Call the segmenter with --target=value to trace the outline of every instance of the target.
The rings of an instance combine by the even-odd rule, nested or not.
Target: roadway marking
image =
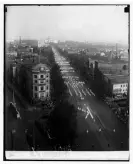
[[[88,89],[86,87],[86,92],[87,92],[90,97],[91,95]]]
[[[89,89],[92,95],[95,96],[95,94],[91,91],[93,90]]]
[[[89,107],[87,105],[87,108],[89,112],[92,119],[94,118],[91,112],[90,111]]]
[[[69,93],[72,97],[73,96],[71,91],[70,90],[68,83],[66,81],[67,88],[68,86]]]
[[[82,92],[85,97],[86,95],[83,89],[82,88]]]

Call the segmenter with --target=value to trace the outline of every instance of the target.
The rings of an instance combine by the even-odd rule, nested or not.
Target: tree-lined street
[[[120,122],[105,103],[97,99],[95,95],[89,87],[84,81],[81,81],[81,78],[72,67],[68,61],[54,48],[53,49],[53,50],[55,57],[56,62],[59,64],[62,75],[62,76],[67,87],[70,95],[70,99],[72,103],[76,106],[76,108],[84,113],[84,115],[80,116],[85,118],[80,121],[81,126],[83,126],[87,123],[88,127],[85,130],[87,134],[85,135],[93,134],[98,141],[101,147],[101,150],[128,150],[128,130],[125,125]],[[88,134],[87,130],[91,132]],[[94,141],[90,142],[91,143]]]

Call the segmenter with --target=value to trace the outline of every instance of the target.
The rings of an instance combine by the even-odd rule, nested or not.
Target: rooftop
[[[120,83],[118,84],[123,83],[128,83],[129,81],[129,76],[127,75],[114,75],[108,74],[104,74],[107,78],[108,76],[108,80],[109,78],[113,84],[114,84],[118,83],[116,84]]]
[[[102,56],[94,55],[96,56],[92,55],[94,56],[89,56],[90,60],[94,61],[98,61],[100,66],[101,63],[101,65],[104,64],[102,65],[107,64],[115,64],[113,65],[118,64],[116,65],[121,64],[125,64],[129,62],[118,59],[112,58],[114,59],[110,60],[109,61],[108,56]]]
[[[38,59],[36,59],[33,63],[33,60],[26,60],[20,65],[25,68],[26,68],[31,71],[38,71],[36,72],[40,71],[41,68],[43,68],[42,71],[49,71],[49,68],[46,63],[39,63]]]

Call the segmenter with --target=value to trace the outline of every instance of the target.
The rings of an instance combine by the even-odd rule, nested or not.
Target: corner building
[[[32,68],[32,72],[33,86],[33,99],[37,100],[38,99],[43,100],[47,98],[50,98],[50,70],[45,64],[41,64],[41,63],[37,65]]]

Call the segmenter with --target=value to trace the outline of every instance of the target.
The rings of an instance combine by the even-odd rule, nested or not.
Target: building
[[[74,54],[79,53],[75,50],[67,50],[68,54]]]
[[[50,70],[45,64],[41,64],[41,63],[37,65],[33,67],[32,68],[33,85],[33,98],[35,99],[39,99],[43,100],[47,98],[50,98]]]
[[[102,52],[101,51],[100,56],[105,56],[105,54],[106,53]]]
[[[97,61],[95,61],[94,78],[95,82],[96,80],[98,84],[100,87],[104,87],[102,89],[105,95],[111,96],[115,95],[114,96],[119,94],[120,95],[126,94],[127,96],[129,81],[129,75],[127,74],[121,74],[117,71],[116,70],[115,68],[113,71],[113,67],[111,72],[111,70],[107,68],[107,70],[102,68],[102,70],[99,66]],[[100,85],[101,84],[103,85]]]
[[[112,75],[108,74],[110,75],[104,74],[106,82],[107,82],[109,88],[112,95],[126,94],[127,96],[128,88],[128,83],[129,79],[128,78],[130,77],[123,75]]]
[[[129,59],[129,55],[127,51],[121,51],[120,54],[120,59],[126,61],[130,60]]]
[[[11,65],[12,69],[11,68],[12,76],[19,90],[26,99],[29,100],[30,103],[36,103],[40,101],[43,101],[47,99],[50,99],[50,69],[46,64],[38,63],[38,59],[37,61],[33,60],[26,60],[25,62],[17,63],[18,64],[13,64]]]
[[[36,40],[29,40],[27,39],[28,40],[24,39],[21,40],[20,38],[21,44],[25,44],[25,45],[33,47],[37,47],[38,45],[38,41]]]
[[[49,43],[44,40],[40,40],[38,41],[38,45],[39,49],[41,47],[48,47],[49,45]]]
[[[15,51],[11,52],[6,52],[6,55],[9,57],[17,57],[17,52]]]

